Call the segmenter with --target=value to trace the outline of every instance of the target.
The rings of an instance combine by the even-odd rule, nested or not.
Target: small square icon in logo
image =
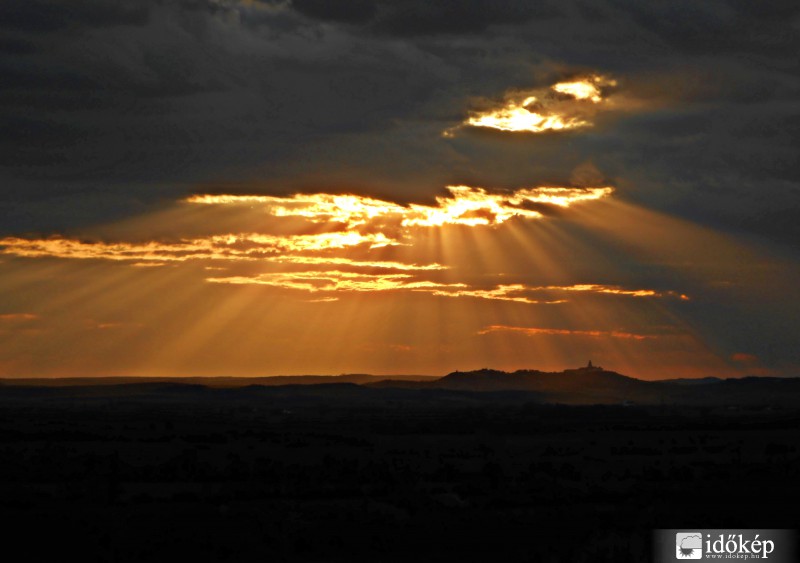
[[[702,559],[702,532],[684,532],[682,533],[676,533],[676,559]]]

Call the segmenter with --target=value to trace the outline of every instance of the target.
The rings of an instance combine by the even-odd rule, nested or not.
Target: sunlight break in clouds
[[[448,195],[436,197],[436,206],[417,204],[405,206],[390,202],[356,195],[298,194],[286,197],[251,195],[197,195],[189,197],[186,201],[195,204],[220,205],[233,204],[244,205],[261,204],[266,212],[277,217],[301,217],[317,223],[330,222],[344,223],[350,229],[379,218],[397,219],[403,227],[457,225],[473,226],[501,224],[515,217],[534,219],[541,218],[543,213],[535,209],[535,205],[552,205],[565,208],[574,203],[601,199],[610,195],[614,189],[610,187],[591,187],[585,188],[544,186],[520,189],[510,192],[491,192],[483,188],[466,186],[447,186]]]
[[[424,273],[449,269],[451,265],[349,257],[341,254],[353,250],[366,251],[392,246],[413,244],[416,229],[437,228],[452,225],[471,227],[500,225],[514,218],[540,219],[548,206],[565,208],[575,203],[600,199],[612,194],[612,187],[590,187],[586,188],[543,186],[504,192],[466,186],[447,186],[447,194],[435,198],[435,205],[411,204],[405,205],[357,195],[299,194],[284,197],[260,195],[195,195],[186,200],[189,204],[258,206],[271,217],[297,217],[310,224],[328,225],[334,223],[343,226],[345,230],[312,234],[272,234],[250,233],[209,235],[205,237],[137,242],[88,241],[58,237],[35,239],[8,237],[0,240],[0,253],[28,258],[90,259],[127,262],[135,266],[160,265],[195,260],[283,264],[299,267],[301,271],[206,277],[210,283],[238,285],[258,285],[323,294],[322,300],[332,300],[337,293],[403,291],[453,298],[466,298],[526,304],[562,304],[569,293],[606,294],[637,298],[686,297],[671,291],[661,292],[651,289],[629,289],[613,285],[579,284],[559,286],[539,286],[514,283],[494,285],[432,281]],[[590,97],[594,94],[587,90],[573,95]],[[368,273],[369,269],[385,271],[381,273]]]
[[[323,301],[332,300],[337,293],[400,291],[421,292],[436,296],[497,301],[525,304],[565,304],[569,293],[583,293],[640,298],[688,297],[674,292],[596,284],[578,284],[558,286],[539,286],[514,283],[491,285],[467,283],[444,283],[427,279],[425,273],[449,269],[450,265],[435,262],[424,264],[393,260],[357,258],[342,254],[352,250],[367,251],[391,246],[413,245],[415,230],[455,225],[470,227],[499,225],[515,218],[540,219],[547,206],[568,207],[574,203],[600,199],[612,193],[613,187],[580,188],[543,186],[502,192],[467,186],[448,186],[446,195],[435,197],[435,205],[412,204],[404,205],[358,195],[298,194],[285,197],[254,195],[196,195],[187,200],[190,204],[263,206],[264,212],[273,217],[297,217],[311,224],[337,223],[347,229],[313,234],[289,234],[283,235],[255,233],[223,234],[167,241],[123,242],[88,241],[58,237],[31,239],[8,237],[0,240],[0,253],[28,258],[55,258],[127,262],[134,266],[159,265],[197,260],[294,265],[299,271],[238,274],[205,278],[210,283],[238,285],[257,285],[322,294]],[[592,96],[589,91],[575,95]],[[369,273],[370,268],[384,273]]]
[[[616,81],[597,74],[593,74],[579,79],[555,84],[548,89],[538,89],[523,91],[514,91],[507,93],[502,106],[474,112],[460,126],[487,128],[508,132],[517,132],[540,133],[550,131],[559,131],[592,126],[590,119],[596,110],[596,106],[605,102],[608,89],[617,85]],[[456,128],[445,130],[444,136],[454,136]]]
[[[265,212],[274,217],[297,217],[316,224],[341,223],[347,230],[333,232],[282,235],[249,233],[233,233],[173,241],[119,242],[88,241],[58,237],[29,239],[18,237],[0,238],[0,254],[37,258],[44,257],[133,261],[140,265],[201,259],[212,260],[259,260],[270,256],[365,247],[371,249],[407,244],[410,229],[416,227],[440,227],[445,225],[490,226],[501,224],[513,218],[536,219],[543,217],[542,206],[568,207],[575,203],[596,200],[609,196],[614,190],[610,187],[543,187],[524,188],[509,192],[491,192],[483,188],[464,186],[447,186],[448,195],[435,197],[436,205],[411,204],[407,206],[359,195],[299,194],[285,197],[258,195],[195,195],[186,200],[190,204],[263,206]],[[318,259],[307,259],[308,263],[323,263]],[[420,269],[413,265],[408,269]]]

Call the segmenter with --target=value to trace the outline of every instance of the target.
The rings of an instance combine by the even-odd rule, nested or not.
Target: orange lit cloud
[[[343,257],[317,256],[286,255],[269,258],[273,262],[312,265],[342,265],[351,267],[417,271],[436,270],[443,270],[449,267],[437,263],[427,264],[413,264],[394,261],[369,261],[355,260]]]
[[[376,218],[392,215],[403,215],[408,209],[394,203],[362,196],[346,194],[342,195],[319,193],[315,194],[297,194],[287,197],[259,195],[197,195],[189,197],[186,201],[190,203],[212,205],[236,204],[241,205],[261,205],[268,214],[278,217],[302,217],[315,222],[334,222],[343,223],[350,227],[362,225]]]
[[[264,273],[253,276],[235,276],[215,278],[206,278],[209,282],[241,285],[246,284],[264,285],[288,289],[294,289],[312,292],[336,292],[340,291],[355,292],[372,292],[396,290],[418,290],[431,291],[464,288],[465,284],[445,284],[429,281],[416,280],[411,274],[370,274],[333,270],[331,271],[312,271],[285,273]]]
[[[596,284],[550,285],[463,283],[459,280],[445,282],[429,280],[429,273],[450,269],[450,264],[364,258],[365,252],[392,246],[412,246],[417,230],[455,225],[471,227],[500,225],[514,218],[535,219],[542,217],[542,206],[568,207],[573,204],[608,197],[614,189],[610,187],[585,188],[544,186],[507,191],[494,191],[468,186],[448,186],[446,195],[436,197],[434,205],[413,204],[404,205],[356,195],[298,194],[284,197],[253,195],[196,195],[187,200],[190,204],[213,205],[241,205],[262,207],[266,214],[275,217],[298,217],[311,224],[337,223],[340,230],[309,234],[230,233],[191,238],[137,242],[90,241],[60,237],[30,239],[15,237],[0,238],[0,254],[31,258],[52,258],[124,262],[137,267],[182,263],[189,261],[216,261],[213,265],[202,265],[208,270],[221,270],[220,262],[241,263],[260,262],[291,267],[292,272],[276,271],[243,275],[239,272],[206,278],[211,283],[237,285],[257,285],[322,294],[316,301],[337,300],[336,293],[403,291],[453,298],[466,298],[526,304],[565,304],[570,293],[580,293],[640,298],[688,297],[677,292]],[[580,92],[572,84],[573,97],[592,96],[591,91]],[[351,251],[358,251],[359,257],[351,257]]]
[[[510,193],[490,193],[483,189],[465,186],[448,186],[449,197],[436,197],[437,207],[412,204],[410,211],[403,220],[403,226],[441,226],[447,224],[456,224],[472,226],[481,225],[493,225],[503,223],[514,217],[534,219],[542,217],[542,212],[530,207],[540,204],[568,207],[573,203],[600,199],[613,193],[613,188],[607,187],[583,188],[559,187],[539,187],[527,189],[520,189]]]
[[[564,300],[544,300],[534,299],[523,294],[530,289],[521,284],[511,284],[509,285],[499,285],[491,289],[460,289],[444,291],[440,290],[435,290],[431,292],[435,295],[451,297],[470,297],[484,299],[514,302],[532,304],[558,304],[567,302]]]
[[[98,259],[118,261],[134,261],[138,267],[148,262],[179,262],[196,259],[217,260],[256,260],[268,258],[278,253],[331,250],[359,247],[378,248],[399,243],[380,233],[361,233],[351,231],[300,235],[229,234],[169,242],[154,241],[141,243],[117,242],[89,242],[58,237],[41,239],[27,239],[12,237],[0,239],[0,253],[32,258],[49,257],[75,259]]]
[[[601,103],[604,98],[602,88],[616,86],[616,81],[609,78],[598,75],[592,75],[585,78],[572,81],[561,82],[556,84],[550,88],[554,91],[569,96],[577,100],[587,100],[593,103]]]
[[[208,282],[241,285],[250,284],[313,292],[367,292],[406,291],[423,292],[446,297],[467,297],[492,300],[508,301],[532,304],[544,304],[561,303],[565,301],[542,301],[515,294],[526,289],[520,285],[502,285],[489,289],[473,288],[463,283],[442,283],[426,280],[421,280],[410,274],[398,273],[378,275],[335,270],[331,271],[313,271],[286,273],[264,273],[253,276],[238,276],[207,278]]]
[[[743,353],[735,353],[730,357],[733,361],[744,364],[755,364],[759,362],[759,358],[753,354]]]
[[[465,296],[534,304],[551,304],[566,303],[567,299],[535,299],[529,295],[544,292],[579,292],[617,295],[629,297],[673,297],[679,295],[673,291],[661,292],[649,289],[625,289],[618,286],[607,286],[596,284],[589,284],[562,286],[530,286],[523,284],[503,284],[491,289],[462,289],[448,292],[447,295],[453,297]],[[438,291],[432,291],[437,295],[443,295]],[[687,298],[681,294],[680,298]]]
[[[574,203],[596,200],[609,196],[614,189],[606,186],[581,188],[545,186],[519,189],[511,192],[491,192],[483,188],[463,186],[447,186],[448,195],[436,197],[436,206],[416,204],[406,206],[356,195],[300,194],[285,197],[250,195],[196,195],[185,200],[190,203],[212,205],[262,205],[266,213],[279,217],[301,217],[315,223],[336,222],[352,228],[367,224],[379,218],[396,220],[404,227],[422,226],[429,227],[449,224],[472,226],[501,224],[515,217],[533,219],[542,218],[542,213],[536,209],[536,205],[551,205],[565,208]]]
[[[779,371],[762,365],[759,357],[753,354],[741,352],[738,352],[731,355],[730,359],[740,365],[738,368],[749,375],[762,376],[776,376],[781,375]]]
[[[89,320],[86,323],[86,327],[91,330],[112,330],[130,328],[141,328],[144,326],[142,323],[114,322],[109,321],[103,322]]]
[[[490,325],[477,333],[483,335],[500,332],[513,332],[523,334],[529,336],[550,335],[561,336],[574,336],[596,338],[609,338],[635,340],[643,340],[660,338],[660,335],[656,335],[633,333],[624,331],[578,330],[548,328],[530,327],[523,327],[500,325]]]
[[[404,273],[374,274],[332,270],[328,271],[280,272],[263,273],[252,276],[232,276],[207,278],[208,282],[241,285],[261,285],[312,292],[357,292],[408,291],[425,292],[433,295],[453,298],[462,297],[530,304],[557,304],[566,303],[567,299],[538,298],[532,297],[536,292],[575,291],[575,286],[529,286],[522,284],[503,284],[488,288],[473,286],[463,283],[442,283],[419,279],[416,275]],[[659,297],[665,295],[651,290],[625,290],[618,288],[595,285],[583,288],[579,291],[603,294],[608,293],[632,297],[646,296]],[[433,269],[429,267],[421,267],[420,270]]]
[[[29,313],[8,313],[4,314],[0,314],[0,321],[13,322],[26,321],[30,321],[38,319],[38,315],[33,314]]]
[[[616,86],[615,80],[596,74],[581,78],[554,84],[550,88],[521,91],[514,91],[507,93],[502,105],[471,113],[461,126],[493,129],[508,132],[517,132],[538,133],[574,129],[592,126],[591,119],[598,107],[606,102],[609,88]],[[456,128],[445,131],[444,136],[454,136]]]
[[[533,288],[530,290],[583,292],[619,295],[637,297],[674,297],[684,301],[690,299],[687,295],[671,291],[660,292],[652,289],[627,289],[616,286],[608,286],[596,284],[577,284],[569,286],[544,286]]]

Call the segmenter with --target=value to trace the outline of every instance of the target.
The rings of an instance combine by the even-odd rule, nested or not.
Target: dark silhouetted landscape
[[[595,367],[558,373],[479,371],[453,373],[442,378],[349,376],[321,378],[82,380],[4,380],[0,389],[0,503],[9,520],[4,529],[6,541],[23,543],[31,559],[74,553],[88,561],[439,561],[647,561],[651,529],[677,527],[736,527],[745,524],[780,527],[794,520],[800,497],[800,380],[763,378],[684,380],[644,382]]]

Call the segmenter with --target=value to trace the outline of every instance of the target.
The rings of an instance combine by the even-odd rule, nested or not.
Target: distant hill
[[[394,386],[408,388],[431,388],[452,390],[486,392],[491,391],[516,391],[533,392],[539,394],[549,401],[567,404],[606,403],[619,403],[627,401],[653,402],[658,400],[660,387],[652,383],[624,376],[615,372],[596,368],[588,367],[557,372],[546,372],[535,370],[521,370],[511,373],[497,370],[485,369],[467,372],[454,372],[434,381],[410,383],[404,382],[396,383],[390,380],[372,384],[381,387]]]

